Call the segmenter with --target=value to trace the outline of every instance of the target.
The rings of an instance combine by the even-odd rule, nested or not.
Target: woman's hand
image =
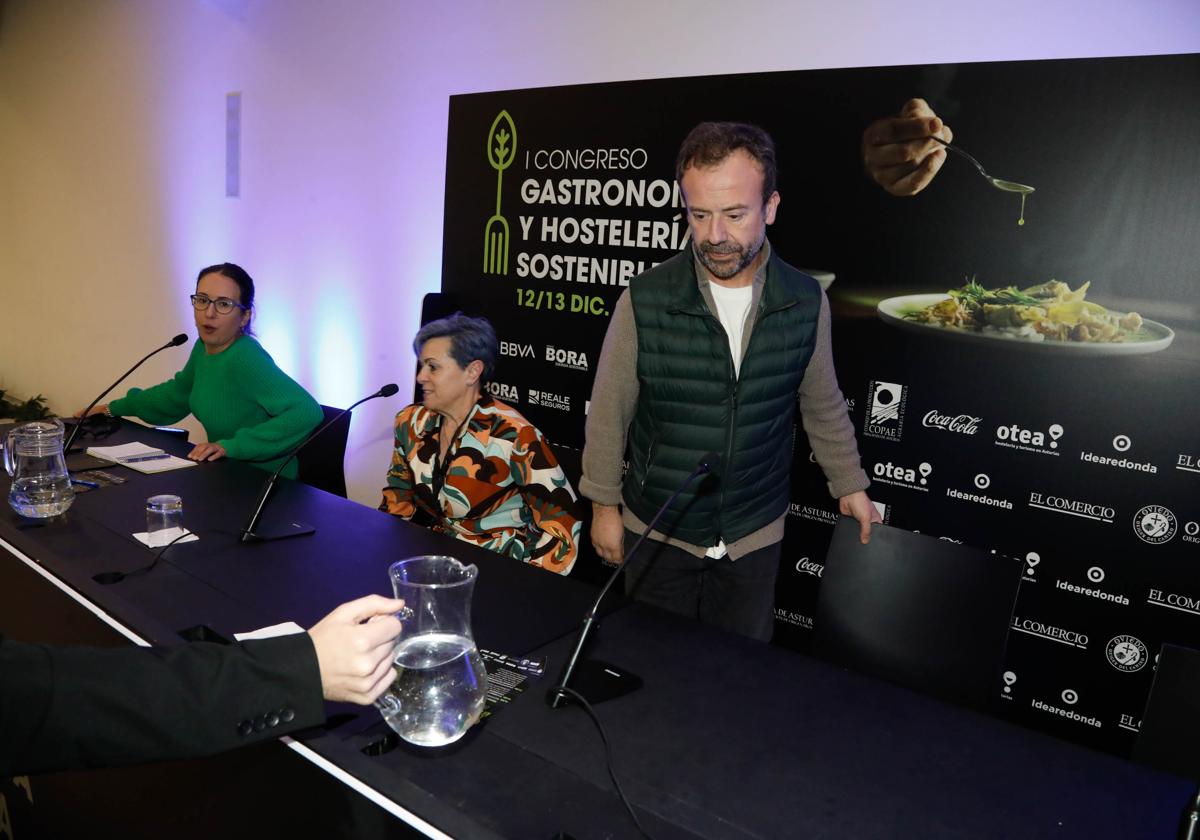
[[[226,450],[220,444],[210,442],[196,445],[187,457],[192,460],[199,461],[210,461],[217,460],[227,455]]]
[[[102,404],[94,406],[88,413],[87,416],[91,416],[103,414],[111,416],[109,411],[108,404]],[[73,417],[80,420],[84,415],[84,410],[81,409],[74,413]]]

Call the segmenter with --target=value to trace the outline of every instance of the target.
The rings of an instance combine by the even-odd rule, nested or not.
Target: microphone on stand
[[[1181,814],[1180,822],[1177,833],[1178,840],[1200,840],[1200,787],[1191,798]]]
[[[93,400],[84,411],[68,437],[63,450],[64,457],[70,453],[70,448],[78,435],[91,410],[111,391],[135,370],[151,357],[163,350],[184,344],[188,341],[188,336],[184,334],[178,334],[165,344],[149,353],[136,363]]]
[[[320,426],[299,444],[291,450],[287,457],[265,482],[252,515],[240,533],[239,542],[269,541],[314,533],[316,528],[297,522],[289,523],[281,528],[269,529],[259,528],[259,521],[281,472],[301,450],[315,438],[360,404],[379,397],[390,397],[399,392],[397,384],[389,383],[376,392],[357,401]]]
[[[720,456],[714,452],[708,452],[700,458],[696,466],[664,504],[659,509],[626,556],[624,562],[616,566],[597,597],[590,611],[585,617],[573,649],[554,687],[547,692],[546,702],[553,708],[560,708],[568,702],[568,694],[563,690],[571,688],[570,682],[578,670],[579,681],[591,683],[586,693],[580,691],[590,703],[595,703],[621,696],[642,686],[641,679],[612,665],[595,660],[581,660],[583,648],[593,627],[597,622],[597,613],[602,600],[625,565],[641,546],[682,491],[696,478],[716,471],[720,464]]]

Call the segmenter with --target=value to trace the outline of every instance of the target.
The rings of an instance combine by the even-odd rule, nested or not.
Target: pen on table
[[[122,458],[119,462],[124,464],[155,460],[160,460],[172,457],[167,453],[156,453],[154,454],[139,455]]]
[[[70,480],[73,485],[80,485],[95,489],[99,489],[100,483],[82,479],[74,478]]]

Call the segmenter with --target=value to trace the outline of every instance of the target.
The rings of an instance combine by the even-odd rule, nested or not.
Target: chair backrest
[[[580,534],[577,558],[571,572],[572,578],[598,585],[603,584],[611,574],[612,569],[603,562],[595,551],[590,536],[592,516],[592,507],[589,500],[579,495],[579,488],[582,475],[581,450],[564,446],[560,446],[548,441],[550,447],[577,497],[575,513],[580,523]]]
[[[845,517],[837,524],[821,578],[814,624],[814,652],[839,664],[965,705],[983,707],[998,684],[1020,577],[1018,560],[888,526],[873,525],[869,545],[860,544],[858,522]]]
[[[344,457],[352,413],[346,413],[331,426],[314,438],[298,455],[300,481],[332,494],[347,497],[344,469]],[[342,409],[322,405],[323,418],[322,425],[331,421]]]
[[[422,327],[432,321],[450,315],[463,308],[459,303],[457,296],[451,293],[431,292],[423,296],[420,323]],[[423,397],[422,389],[416,383],[414,377],[414,390],[412,400],[413,404],[421,402]],[[419,360],[414,360],[415,367],[419,370]]]
[[[1200,651],[1172,644],[1162,644],[1154,679],[1133,751],[1133,758],[1140,763],[1188,777],[1200,779],[1200,728],[1197,723],[1200,718]]]

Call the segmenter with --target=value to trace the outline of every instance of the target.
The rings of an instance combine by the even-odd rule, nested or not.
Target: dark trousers
[[[718,559],[696,556],[668,544],[647,539],[635,556],[627,559],[625,570],[625,590],[633,599],[736,633],[769,642],[773,631],[774,619],[775,584],[781,553],[781,543],[776,543],[732,561],[728,556]],[[624,546],[626,557],[639,535],[625,529]]]

